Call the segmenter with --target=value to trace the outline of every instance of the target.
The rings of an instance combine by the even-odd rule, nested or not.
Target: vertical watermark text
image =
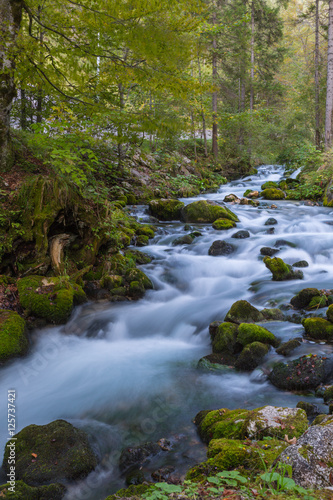
[[[7,416],[8,426],[8,443],[6,444],[7,452],[7,468],[8,472],[7,475],[7,479],[10,485],[9,491],[15,492],[16,478],[16,438],[12,436],[14,436],[16,432],[16,391],[12,389],[8,390],[7,402],[8,418]]]

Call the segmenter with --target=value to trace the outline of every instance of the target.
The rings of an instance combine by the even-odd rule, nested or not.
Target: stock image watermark
[[[7,479],[10,485],[8,490],[15,493],[16,479],[16,438],[14,436],[16,432],[16,391],[13,389],[9,389],[7,397],[7,409],[8,417],[7,415],[8,429],[8,441],[6,445],[7,451],[7,460],[8,468]]]

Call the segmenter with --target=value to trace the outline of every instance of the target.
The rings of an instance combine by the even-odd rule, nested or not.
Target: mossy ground
[[[23,355],[27,352],[29,343],[26,333],[26,328],[25,321],[16,312],[0,309],[0,363],[4,362],[14,357]]]

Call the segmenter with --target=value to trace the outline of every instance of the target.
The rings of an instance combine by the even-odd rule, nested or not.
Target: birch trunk
[[[218,136],[217,113],[217,90],[214,90],[212,97],[212,112],[213,110],[212,118],[213,122],[212,129],[212,152],[216,161],[218,157]],[[213,84],[215,88],[217,84],[217,44],[216,39],[214,36],[213,43],[212,69],[212,74]],[[214,12],[213,17],[213,25],[217,24],[216,23],[216,15]]]
[[[327,83],[326,106],[325,131],[325,149],[327,150],[331,148],[332,142],[332,121],[333,99],[333,0],[329,0],[329,15],[328,38],[328,45],[327,68]]]

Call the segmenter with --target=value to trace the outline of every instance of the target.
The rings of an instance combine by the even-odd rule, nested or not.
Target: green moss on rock
[[[235,222],[239,221],[238,217],[230,210],[226,207],[223,207],[214,202],[202,200],[200,200],[189,204],[183,208],[182,213],[182,221],[190,223],[212,223],[219,219],[227,219]]]
[[[212,225],[212,227],[216,230],[227,230],[235,227],[236,225],[237,224],[233,221],[226,219],[217,219]]]
[[[20,304],[33,315],[53,323],[57,324],[66,322],[72,311],[73,307],[76,303],[82,302],[85,298],[84,292],[79,285],[70,283],[67,279],[55,277],[49,278],[45,278],[41,276],[29,276],[19,280],[17,284],[19,295]]]
[[[127,488],[124,488],[119,490],[114,494],[109,496],[104,500],[117,500],[127,498],[140,498],[140,496],[146,493],[152,488],[152,484],[141,484],[139,485],[132,485]]]
[[[260,193],[263,198],[267,200],[283,200],[285,197],[285,193],[280,189],[273,188],[269,188],[264,190]]]
[[[149,263],[152,261],[152,257],[149,255],[136,249],[131,248],[131,249],[126,250],[124,253],[125,257],[128,258],[132,259],[135,263],[140,265]]]
[[[185,204],[176,199],[160,199],[158,200],[153,200],[149,202],[149,208],[152,215],[160,220],[164,221],[171,220],[179,220],[181,217],[181,211]]]
[[[330,387],[327,387],[324,393],[323,398],[325,402],[329,402],[333,401],[333,386],[328,386]]]
[[[214,337],[212,344],[213,349],[213,353],[218,353],[229,352],[230,354],[234,354],[240,349],[237,349],[237,339],[238,327],[235,323],[225,322],[218,326],[216,335]]]
[[[26,354],[29,344],[26,332],[25,322],[16,312],[0,309],[0,362],[2,363],[14,357]]]
[[[0,486],[0,497],[7,499],[16,500],[60,500],[64,497],[66,489],[64,485],[58,483],[36,487],[29,486],[22,481],[18,479],[15,483],[15,491],[9,490],[13,486],[9,483]]]
[[[15,449],[16,453],[16,478],[23,481],[29,485],[38,485],[65,480],[72,480],[86,477],[97,466],[97,460],[89,444],[86,433],[76,428],[64,420],[57,420],[46,425],[30,425],[26,427],[16,435]],[[3,468],[7,474],[9,470],[8,460],[10,450],[6,445],[3,463]],[[35,458],[32,454],[37,454]]]
[[[268,269],[272,272],[272,279],[275,281],[280,281],[298,279],[303,279],[303,272],[299,270],[295,271],[287,264],[280,258],[275,257],[273,258],[266,256],[263,261]]]
[[[316,340],[329,340],[329,341],[333,339],[333,324],[329,321],[319,317],[317,318],[309,318],[303,319],[302,324],[304,327],[306,335]]]
[[[298,309],[302,309],[307,308],[313,298],[320,295],[320,293],[318,289],[314,288],[307,288],[303,289],[290,300],[291,305],[296,308]]]
[[[243,425],[248,415],[248,411],[241,409],[231,410],[223,408],[222,409],[210,411],[203,419],[198,419],[195,417],[194,422],[198,427],[198,431],[203,441],[207,443],[212,439],[226,438],[231,439],[242,439],[244,435]],[[200,416],[201,412],[197,415]]]
[[[136,232],[137,235],[143,235],[148,237],[149,238],[154,238],[155,235],[155,231],[153,226],[143,225],[138,225],[135,232]]]
[[[124,281],[123,277],[116,275],[105,275],[100,281],[100,286],[109,290],[114,290],[112,289],[118,288],[122,286]]]
[[[253,306],[248,302],[244,300],[240,300],[235,302],[230,309],[225,317],[225,322],[232,322],[237,324],[246,323],[254,323],[262,321],[265,319],[261,312]]]
[[[265,357],[269,350],[269,346],[261,342],[256,341],[249,344],[244,348],[237,359],[235,366],[236,369],[242,371],[251,371],[255,369],[262,361],[264,357]]]
[[[239,325],[237,340],[241,345],[245,346],[254,342],[259,342],[264,344],[268,344],[276,347],[279,343],[275,335],[268,330],[258,325],[243,323]]]
[[[331,304],[328,308],[326,314],[327,319],[332,323],[333,323],[333,304]]]

